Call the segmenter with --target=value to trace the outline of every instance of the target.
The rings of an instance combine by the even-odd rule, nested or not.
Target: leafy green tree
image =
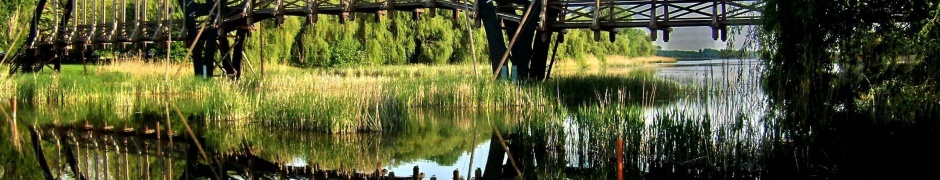
[[[29,22],[35,7],[35,0],[7,0],[0,4],[0,27],[5,28],[5,32],[0,34],[0,52],[4,52],[8,50],[16,50],[15,47],[23,42],[29,29]]]
[[[451,28],[452,25],[450,21],[440,16],[421,20],[418,26],[417,41],[421,44],[421,48],[417,61],[418,63],[439,64],[444,64],[450,62],[452,56],[454,51],[454,46],[455,42],[454,38],[454,34]]]
[[[418,21],[413,20],[410,13],[391,11],[377,22],[373,14],[354,13],[355,20],[342,24],[336,16],[320,15],[317,22],[308,24],[305,18],[288,16],[279,25],[271,21],[264,21],[253,26],[263,29],[253,31],[246,43],[246,59],[256,63],[262,59],[262,50],[265,63],[280,64],[288,64],[300,67],[322,67],[364,65],[392,65],[412,63],[438,64],[483,63],[489,62],[487,44],[484,30],[476,27],[471,35],[467,30],[469,21],[464,11],[455,18],[453,12],[448,10],[438,10],[435,15],[430,12],[423,13]],[[651,44],[642,31],[631,29],[620,30],[616,42],[608,42],[605,32],[601,42],[592,42],[593,33],[586,30],[570,30],[565,41],[559,48],[559,59],[581,59],[592,56],[602,57],[607,55],[640,56],[651,55]],[[8,32],[22,32],[20,37],[15,37],[18,33],[0,33],[0,51],[3,51],[23,41],[36,0],[9,0],[0,4],[0,20],[0,27],[7,27]],[[182,60],[189,45],[174,43],[171,53],[172,58]],[[156,16],[158,8],[149,8],[148,14]],[[166,50],[159,50],[158,55],[164,55]],[[150,2],[150,6],[157,7],[157,2]],[[472,52],[471,43],[476,50]],[[172,16],[181,17],[181,13]]]

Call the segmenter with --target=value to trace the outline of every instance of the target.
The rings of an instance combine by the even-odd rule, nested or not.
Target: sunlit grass
[[[167,108],[178,108],[193,119],[199,119],[206,123],[258,123],[279,128],[337,133],[348,133],[364,131],[380,131],[390,128],[404,119],[406,108],[550,108],[618,99],[617,103],[635,103],[648,87],[658,87],[659,91],[677,91],[683,89],[677,84],[653,79],[648,71],[637,71],[627,75],[590,75],[584,76],[562,75],[543,83],[496,80],[486,73],[490,70],[483,67],[476,68],[480,73],[476,77],[472,65],[427,66],[423,65],[301,69],[287,66],[268,66],[265,74],[248,72],[239,80],[219,76],[209,80],[193,75],[187,64],[151,63],[136,61],[123,61],[118,63],[102,65],[65,65],[60,74],[49,71],[31,74],[20,74],[3,82],[3,98],[17,98],[23,111],[28,112],[24,119],[41,124],[51,123],[60,124],[87,123],[97,125],[135,126],[148,125],[166,118]]]
[[[628,57],[613,55],[609,56],[599,57],[589,57],[579,60],[566,60],[558,61],[552,71],[552,76],[562,76],[588,74],[611,75],[627,75],[637,70],[642,70],[641,66],[650,65],[658,63],[673,63],[678,61],[674,58],[656,56],[634,57]]]

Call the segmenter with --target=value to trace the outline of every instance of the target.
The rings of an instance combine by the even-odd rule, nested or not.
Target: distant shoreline
[[[675,58],[677,62],[678,61],[699,61],[712,60],[712,58]]]
[[[641,57],[636,57],[628,58],[618,57],[620,58],[636,65],[648,64],[665,63],[674,63],[680,60],[680,59],[675,58],[671,57],[655,56],[645,56]],[[617,60],[615,55],[610,57],[614,57],[610,59],[614,59]]]

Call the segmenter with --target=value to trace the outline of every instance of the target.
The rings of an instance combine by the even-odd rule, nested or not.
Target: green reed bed
[[[719,76],[661,77],[647,85],[638,85],[638,91],[606,88],[608,93],[592,93],[597,100],[580,106],[572,112],[566,128],[571,130],[567,135],[569,160],[581,173],[568,175],[586,178],[596,178],[615,177],[616,139],[623,139],[624,173],[627,177],[671,179],[706,178],[748,178],[761,177],[766,142],[763,121],[765,117],[758,115],[766,111],[766,104],[758,103],[767,99],[760,94],[758,84],[748,83],[755,79],[746,79],[759,71],[746,71],[739,74],[729,71]],[[585,88],[581,94],[587,94],[601,87],[594,84],[595,88]],[[641,92],[636,95],[610,92]],[[680,86],[669,86],[669,83],[688,84]],[[628,88],[633,86],[620,86]]]
[[[560,76],[544,83],[496,80],[483,75],[474,78],[472,66],[397,66],[362,68],[303,69],[287,67],[274,67],[267,75],[249,74],[237,81],[221,78],[207,80],[185,74],[175,74],[175,65],[126,64],[91,66],[87,75],[81,73],[80,66],[66,66],[61,74],[46,73],[18,75],[4,83],[5,90],[0,94],[8,98],[17,97],[21,112],[35,112],[27,119],[41,124],[52,123],[65,124],[82,123],[136,127],[147,126],[169,119],[179,121],[175,110],[180,110],[185,118],[202,121],[196,123],[257,123],[278,128],[338,133],[366,131],[381,131],[401,122],[406,114],[403,110],[411,108],[540,108],[613,99],[639,99],[634,96],[642,96],[645,88],[651,87],[663,97],[682,89],[678,84],[651,78],[651,73],[624,76],[602,75],[574,76]],[[173,128],[179,128],[180,122],[172,122]]]
[[[594,97],[606,97],[613,91],[600,89],[622,89],[618,93],[639,94],[646,85],[657,87],[659,92],[679,89],[677,84],[645,77],[626,77],[595,75],[583,77],[575,76],[561,76],[544,83],[497,80],[472,76],[472,66],[397,66],[366,68],[302,69],[287,67],[277,67],[264,76],[249,74],[237,81],[221,78],[207,80],[185,74],[175,74],[175,66],[128,63],[124,64],[91,66],[87,75],[82,73],[80,66],[67,65],[59,75],[50,72],[18,75],[3,82],[4,89],[0,94],[6,99],[16,97],[22,119],[41,124],[65,124],[86,123],[98,126],[108,125],[134,127],[151,126],[157,122],[166,123],[167,116],[173,121],[179,121],[176,111],[180,111],[185,118],[200,121],[194,123],[257,123],[278,128],[338,133],[366,131],[382,131],[404,121],[404,110],[410,108],[535,108],[563,105],[556,102],[594,101]],[[180,122],[170,122],[173,128],[180,128]],[[11,110],[7,103],[4,109]]]
[[[570,151],[566,145],[569,141],[566,126],[570,115],[568,110],[562,108],[550,110],[551,112],[534,111],[522,112],[528,115],[521,118],[526,121],[518,122],[519,126],[511,127],[509,132],[503,135],[512,143],[517,143],[516,147],[524,147],[525,150],[512,150],[513,154],[517,159],[519,161],[528,165],[525,169],[524,173],[530,178],[565,178],[564,173],[569,165],[570,166],[565,153]],[[536,166],[532,166],[533,162],[518,159],[525,159],[526,158],[534,159]],[[523,152],[530,152],[533,154],[526,154]],[[540,176],[532,176],[538,174]]]
[[[742,66],[737,69],[718,68],[708,71],[708,77],[666,77],[676,81],[695,84],[687,97],[674,105],[658,106],[647,119],[650,123],[647,134],[649,152],[648,159],[650,175],[671,178],[749,178],[760,177],[763,169],[762,156],[766,139],[765,132],[767,116],[762,115],[767,112],[766,98],[760,89],[757,79],[760,69],[750,69],[754,66]]]
[[[660,113],[649,128],[649,138],[647,142],[649,150],[648,158],[650,174],[656,176],[677,177],[722,178],[748,178],[759,177],[762,167],[760,163],[761,157],[761,141],[753,130],[738,124],[725,124],[708,116],[696,117],[680,111]],[[746,118],[736,118],[735,121],[746,121]]]
[[[581,75],[561,77],[555,78],[544,83],[545,91],[550,91],[557,101],[569,107],[577,107],[583,105],[618,104],[640,104],[645,105],[653,103],[653,101],[672,101],[682,96],[690,87],[682,84],[677,81],[660,79],[653,76],[654,71],[645,70],[641,71],[635,71],[627,75]]]
[[[615,143],[617,138],[623,138],[625,146],[625,166],[630,176],[646,176],[652,164],[683,160],[698,163],[698,156],[709,150],[680,156],[678,150],[649,152],[654,147],[683,143],[682,148],[700,148],[712,134],[704,133],[690,134],[698,140],[652,136],[657,129],[645,127],[652,123],[643,121],[643,108],[658,102],[673,102],[692,87],[680,85],[680,81],[656,79],[651,71],[639,71],[626,75],[570,75],[558,76],[545,82],[505,81],[471,76],[467,66],[415,67],[395,66],[371,68],[303,69],[283,67],[275,68],[264,76],[250,74],[237,81],[220,78],[206,80],[188,75],[142,74],[96,69],[97,75],[66,74],[53,75],[47,74],[21,75],[7,82],[4,97],[16,96],[21,103],[20,113],[29,115],[20,119],[39,124],[66,124],[83,123],[135,127],[148,126],[171,119],[173,131],[183,132],[177,109],[191,125],[208,125],[195,131],[208,139],[209,148],[232,153],[244,142],[267,148],[254,149],[255,153],[288,163],[291,156],[300,157],[311,163],[320,163],[334,167],[369,167],[386,159],[415,159],[431,157],[441,162],[451,162],[454,155],[411,155],[400,152],[431,151],[441,143],[450,143],[454,147],[468,143],[472,136],[479,136],[477,143],[487,139],[493,124],[523,123],[505,137],[518,142],[535,142],[526,148],[545,147],[549,155],[528,155],[519,158],[542,158],[540,165],[526,169],[527,174],[540,174],[544,177],[583,177],[579,175],[567,175],[569,162],[577,168],[592,169],[585,177],[598,177],[612,173]],[[462,130],[436,129],[430,125],[441,122],[414,109],[452,109],[456,112],[501,110],[515,116],[507,117],[486,113],[473,120],[460,120],[455,126],[461,129],[476,129],[469,133]],[[335,133],[383,131],[384,142],[375,136],[353,136],[347,135],[318,137],[308,136],[287,137],[259,134],[256,125],[270,128]],[[294,146],[274,147],[279,144],[308,144],[312,142],[334,142],[317,148],[335,149],[339,151],[289,152]],[[364,144],[368,147],[402,147],[401,151],[374,150],[347,144]],[[704,126],[683,122],[660,128],[686,132],[680,126]],[[446,152],[463,152],[463,150],[442,150]],[[378,157],[366,160],[355,157]],[[578,127],[569,131],[572,125]]]
[[[567,125],[566,139],[569,163],[581,173],[568,175],[589,178],[611,177],[615,172],[617,164],[616,140],[621,139],[623,143],[624,174],[628,177],[667,178],[736,178],[759,177],[762,168],[761,163],[763,149],[759,131],[746,125],[750,120],[743,116],[737,117],[731,122],[714,121],[710,115],[698,115],[680,110],[659,112],[650,118],[644,118],[643,109],[638,106],[630,106],[609,104],[602,106],[584,106],[573,113]]]
[[[526,107],[554,106],[553,101],[549,100],[550,96],[544,90],[544,88],[536,85],[522,85],[517,83],[487,79],[478,79],[466,77],[460,77],[451,75],[450,77],[419,79],[401,79],[393,82],[390,87],[397,100],[407,107],[451,107],[474,108],[511,107],[517,108]]]
[[[44,123],[53,122],[66,124],[75,122],[86,121],[98,124],[122,124],[136,118],[149,116],[153,114],[165,114],[164,104],[168,102],[176,102],[188,100],[180,97],[191,98],[200,96],[209,90],[198,85],[206,83],[191,79],[181,79],[168,82],[164,86],[162,78],[152,77],[134,77],[121,73],[104,73],[94,76],[70,75],[49,75],[45,74],[27,75],[21,75],[5,80],[12,84],[4,92],[5,99],[11,99],[15,97],[21,116],[30,121]],[[4,103],[4,109],[11,110],[10,104]]]

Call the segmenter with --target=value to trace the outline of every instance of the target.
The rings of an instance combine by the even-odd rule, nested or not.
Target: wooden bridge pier
[[[523,79],[542,80],[546,78],[546,69],[550,46],[554,40],[551,37],[554,31],[548,28],[548,24],[556,22],[560,13],[559,9],[547,8],[548,0],[535,0],[529,8],[527,1],[496,1],[497,7],[485,0],[479,0],[475,3],[476,13],[485,28],[489,49],[489,56],[492,67],[493,74],[497,74],[497,78],[512,73],[512,77]],[[526,22],[522,22],[504,18],[500,19],[498,13],[513,16],[521,16],[525,14],[518,14],[517,9],[524,12],[533,7]],[[502,60],[500,58],[507,50],[511,52],[509,58],[512,65],[503,64],[503,67],[499,67]],[[516,39],[517,43],[508,48],[503,39],[503,31],[511,39]],[[519,35],[514,33],[521,28]],[[508,72],[495,72],[499,70]],[[520,4],[522,9],[519,9]]]
[[[496,15],[497,11],[496,6],[491,3],[483,3],[488,1],[486,0],[476,0],[476,17],[480,18],[482,24],[485,30],[489,52],[490,63],[493,73],[502,74],[496,72],[498,69],[509,69],[504,67],[500,68],[500,60],[498,57],[502,56],[507,50],[502,30],[502,21]]]

